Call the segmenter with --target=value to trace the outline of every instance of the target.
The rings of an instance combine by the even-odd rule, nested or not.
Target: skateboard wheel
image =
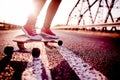
[[[62,46],[63,42],[62,40],[59,40],[58,43],[59,46]]]
[[[35,58],[39,57],[40,53],[40,49],[38,48],[33,48],[32,51],[32,56]]]
[[[14,48],[12,46],[8,46],[4,48],[4,53],[7,55],[12,55],[13,53]]]

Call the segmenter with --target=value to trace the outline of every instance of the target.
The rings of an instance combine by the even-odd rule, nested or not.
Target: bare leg
[[[40,12],[44,5],[46,1],[47,0],[33,0],[34,8],[35,9],[31,11],[34,11],[30,13],[26,24],[35,26],[37,18]],[[25,26],[28,27],[29,27],[29,26]],[[30,27],[31,27],[32,26],[30,26]]]
[[[48,31],[44,31],[47,30],[51,31],[50,28],[51,23],[54,17],[59,6],[61,2],[61,0],[52,0],[49,5],[47,11],[44,23],[43,27],[42,27],[41,31],[46,32]],[[51,35],[56,35],[54,33]],[[50,33],[48,33],[48,34],[49,34]]]
[[[22,28],[23,31],[26,35],[28,37],[31,39],[37,40],[41,40],[42,39],[40,35],[38,35],[36,31],[35,26],[37,19],[38,16],[46,1],[47,0],[33,0],[34,7],[32,11],[34,11],[30,13],[28,19],[26,23]]]

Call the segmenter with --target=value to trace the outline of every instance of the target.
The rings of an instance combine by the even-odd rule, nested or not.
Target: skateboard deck
[[[24,34],[21,35],[19,35],[14,38],[13,41],[16,42],[19,49],[19,50],[16,51],[21,52],[30,52],[26,49],[28,48],[25,48],[24,44],[26,43],[35,42],[45,42],[43,43],[47,46],[51,46],[47,44],[50,43],[56,43],[60,46],[61,46],[63,42],[62,41],[57,39],[49,38],[46,36],[42,34],[39,35],[42,37],[42,40],[33,40],[29,38]]]
[[[46,42],[52,42],[53,41],[54,42],[58,40],[58,39],[49,38],[46,36],[42,34],[39,35],[42,37],[42,40],[34,40],[29,38],[24,34],[16,36],[13,40],[15,42],[23,42],[24,43],[37,41]]]

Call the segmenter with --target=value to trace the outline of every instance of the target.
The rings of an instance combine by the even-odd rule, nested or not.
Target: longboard
[[[24,34],[20,35],[19,35],[14,38],[13,41],[16,42],[19,49],[20,50],[16,50],[16,51],[21,52],[31,52],[27,50],[27,47],[26,49],[24,45],[25,43],[38,42],[45,42],[43,43],[47,46],[51,46],[47,44],[50,43],[57,43],[60,47],[63,43],[62,40],[55,39],[51,38],[49,38],[46,36],[42,34],[40,34],[42,38],[42,40],[33,40],[29,38]]]

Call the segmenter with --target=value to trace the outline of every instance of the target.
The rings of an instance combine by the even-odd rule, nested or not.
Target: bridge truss
[[[109,26],[112,22],[112,24],[114,23],[118,25],[120,25],[120,0],[78,0],[77,2],[71,11],[68,18],[66,26],[67,25],[79,25],[83,27],[83,26],[85,27],[86,25],[99,26],[103,26],[105,23],[105,25],[109,24]],[[100,25],[101,24],[103,25]]]

